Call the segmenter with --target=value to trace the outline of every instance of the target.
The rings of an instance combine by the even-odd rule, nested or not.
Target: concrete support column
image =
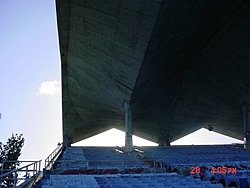
[[[159,138],[159,146],[170,146],[170,142],[168,138],[169,137],[165,137],[163,136]]]
[[[64,147],[69,147],[70,146],[68,138],[64,138],[63,143],[62,143]]]
[[[125,101],[124,105],[125,113],[125,152],[132,152],[133,148],[132,134],[133,134],[132,120],[131,109],[130,105],[128,101]]]
[[[245,143],[244,148],[250,148],[250,105],[248,103],[244,103],[242,108],[244,112],[244,145]]]

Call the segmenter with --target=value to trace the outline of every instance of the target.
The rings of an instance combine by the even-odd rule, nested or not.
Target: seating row
[[[112,147],[67,147],[63,152],[61,157],[59,158],[54,166],[55,169],[67,170],[78,169],[84,169],[89,168],[87,169],[100,168],[115,168],[119,169],[128,168],[136,168],[134,167],[140,168],[138,167],[148,168],[148,164],[130,155],[125,153],[121,153],[116,151],[116,148]]]
[[[40,187],[45,188],[60,187],[64,188],[79,187],[79,188],[84,187],[97,187],[106,188],[113,187],[122,188],[139,187],[137,188],[146,187],[153,187],[158,188],[169,187],[176,188],[174,187],[181,188],[202,188],[223,187],[222,184],[213,184],[209,181],[202,181],[199,179],[195,179],[191,177],[185,177],[178,175],[169,175],[165,174],[157,174],[151,175],[153,174],[143,175],[139,174],[135,175],[117,175],[119,174],[113,175],[52,175],[48,178],[43,180]]]

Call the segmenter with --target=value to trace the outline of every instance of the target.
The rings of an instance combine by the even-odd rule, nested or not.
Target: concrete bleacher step
[[[106,188],[114,187],[121,188],[141,188],[150,187],[161,188],[165,187],[180,188],[216,188],[223,187],[222,184],[212,184],[208,182],[202,182],[202,181],[198,183],[194,181],[191,182],[179,175],[173,176],[168,175],[164,174],[138,174],[126,176],[116,174],[112,175],[51,175],[41,181],[40,185],[33,186],[33,188],[78,188],[89,187],[93,188],[97,187]],[[179,179],[179,181],[175,180]]]
[[[185,147],[163,147],[159,148],[155,147],[151,147],[139,148],[145,151],[143,155],[150,158],[151,156],[155,160],[161,161],[163,166],[152,168],[148,168],[149,164],[134,157],[136,155],[122,154],[115,152],[114,148],[108,147],[69,147],[65,149],[60,159],[56,163],[55,168],[48,172],[48,177],[43,179],[41,182],[34,186],[34,188],[51,187],[75,188],[90,187],[122,187],[120,188],[131,187],[135,188],[138,187],[152,187],[159,188],[163,187],[180,188],[216,188],[223,187],[223,185],[218,183],[218,179],[215,179],[214,184],[209,181],[201,181],[200,176],[197,178],[190,176],[190,174],[183,176],[175,174],[170,175],[166,173],[166,166],[174,162],[173,168],[180,166],[190,171],[188,167],[182,165],[182,162],[188,163],[193,160],[202,161],[206,160],[210,162],[214,160],[217,156],[217,162],[209,164],[205,167],[209,171],[210,166],[221,166],[230,164],[234,165],[236,163],[228,161],[225,163],[218,162],[223,160],[227,157],[234,157],[237,153],[250,154],[249,152],[243,152],[240,150],[236,152],[230,150],[226,147],[212,147],[193,147],[189,150]],[[227,173],[227,177],[233,181],[237,182],[237,185],[248,186],[247,178],[240,180],[238,174],[234,176]],[[146,167],[148,171],[144,171],[144,168],[140,168],[141,166]],[[247,161],[243,163],[247,166],[248,162]],[[159,173],[162,168],[164,173]],[[210,155],[213,155],[213,158],[209,159]],[[87,160],[96,160],[91,162]],[[230,182],[226,182],[227,186]],[[176,172],[181,174],[179,171]],[[121,171],[121,166],[123,166]]]

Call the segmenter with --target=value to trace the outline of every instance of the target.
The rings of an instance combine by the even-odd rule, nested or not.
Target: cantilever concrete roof
[[[134,134],[155,142],[160,142],[165,139],[173,141],[203,127],[213,126],[214,131],[239,139],[243,139],[243,119],[242,102],[250,102],[250,1],[244,0],[203,0],[197,1],[187,0],[183,1],[175,0],[56,0],[59,39],[62,65],[63,115],[63,136],[73,143],[94,135],[113,127],[124,130],[124,110],[122,104],[125,99],[131,101]]]

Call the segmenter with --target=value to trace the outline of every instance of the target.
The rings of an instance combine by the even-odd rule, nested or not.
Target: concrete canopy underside
[[[134,134],[144,138],[158,143],[166,139],[171,142],[184,136],[200,128],[212,126],[214,131],[242,140],[244,136],[242,102],[250,102],[250,2],[246,0],[201,0],[197,1],[189,0],[182,1],[176,0],[57,0],[56,2],[59,38],[62,66],[63,137],[73,143],[92,136],[114,127],[124,131],[124,113],[123,102],[127,99],[131,104]]]

